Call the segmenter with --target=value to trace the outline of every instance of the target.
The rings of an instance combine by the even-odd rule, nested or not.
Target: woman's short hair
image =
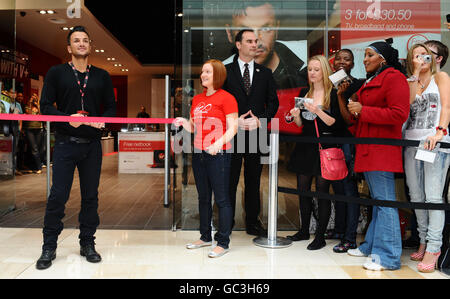
[[[221,89],[226,79],[227,75],[226,67],[224,65],[220,60],[215,59],[211,59],[206,61],[203,65],[208,64],[212,65],[213,71],[213,88],[216,90]]]
[[[431,74],[435,74],[437,69],[436,64],[436,62],[434,56],[431,51],[425,44],[421,43],[417,43],[410,47],[407,54],[406,63],[408,77],[409,76],[413,75],[414,72],[413,53],[416,48],[421,47],[425,49],[428,55],[430,55],[432,59],[431,64]]]

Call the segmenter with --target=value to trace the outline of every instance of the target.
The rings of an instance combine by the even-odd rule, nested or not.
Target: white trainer
[[[367,255],[366,255],[359,250],[359,248],[355,248],[357,249],[349,249],[347,252],[348,255],[356,257],[367,257]]]
[[[366,270],[377,271],[382,271],[386,269],[381,265],[372,261],[369,261],[365,263],[364,262],[363,266]]]

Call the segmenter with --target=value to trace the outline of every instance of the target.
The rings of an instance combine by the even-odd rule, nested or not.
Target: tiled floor
[[[404,250],[402,260],[402,269],[395,271],[371,272],[361,268],[365,258],[351,257],[345,254],[334,254],[331,248],[338,242],[329,240],[325,249],[313,252],[306,249],[308,241],[298,242],[287,248],[281,249],[267,249],[256,246],[252,243],[252,237],[242,232],[233,232],[231,237],[230,252],[221,258],[213,259],[207,257],[209,248],[190,250],[185,249],[185,244],[197,239],[199,235],[197,231],[143,230],[99,230],[96,235],[97,249],[104,259],[98,264],[91,264],[79,256],[78,231],[74,229],[65,229],[59,239],[57,258],[49,269],[41,271],[35,269],[35,263],[40,254],[42,239],[41,229],[27,228],[0,228],[0,278],[159,278],[200,279],[229,278],[234,279],[247,278],[252,279],[307,278],[357,279],[361,278],[400,279],[408,278],[417,279],[442,279],[447,278],[437,271],[430,274],[417,273],[416,262],[409,260],[410,250]],[[286,236],[293,232],[280,232],[278,236]]]

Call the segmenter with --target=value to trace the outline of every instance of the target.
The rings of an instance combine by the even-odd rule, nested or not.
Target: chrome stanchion
[[[46,160],[47,167],[46,172],[47,170],[47,198],[49,197],[50,193],[50,151],[50,140],[51,136],[50,129],[50,123],[48,120],[46,123],[47,138],[46,139],[46,152],[47,162]]]
[[[169,199],[170,177],[170,169],[169,165],[170,157],[170,137],[169,124],[166,123],[165,126],[165,170],[165,178],[164,183],[165,181],[164,192],[164,206],[169,208],[170,203]],[[168,74],[165,77],[165,118],[169,118],[170,106],[170,78]]]
[[[280,237],[277,237],[277,226],[278,204],[278,169],[279,147],[279,133],[271,133],[270,138],[269,179],[269,187],[268,220],[268,237],[258,237],[253,240],[253,243],[258,246],[266,248],[283,248],[288,247],[292,245],[292,241],[288,239]]]

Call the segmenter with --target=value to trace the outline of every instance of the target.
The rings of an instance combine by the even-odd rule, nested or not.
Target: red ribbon
[[[63,122],[80,122],[103,123],[112,123],[137,124],[135,123],[144,124],[170,124],[176,119],[172,118],[130,118],[108,117],[75,117],[67,116],[45,115],[16,114],[0,114],[0,120],[20,120],[24,121]]]

